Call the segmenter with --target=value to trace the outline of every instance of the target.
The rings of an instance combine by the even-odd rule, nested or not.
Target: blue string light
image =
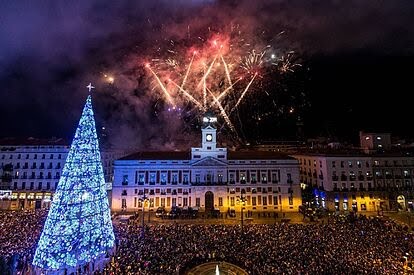
[[[81,266],[107,253],[114,245],[114,236],[100,155],[90,94],[87,99],[60,179],[34,256],[33,265],[46,270],[56,270]]]

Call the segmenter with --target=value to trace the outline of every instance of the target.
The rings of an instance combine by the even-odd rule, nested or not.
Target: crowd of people
[[[33,258],[37,242],[39,239],[47,214],[47,210],[26,210],[22,211],[0,211],[0,273],[3,274],[2,270],[22,270],[29,264]]]
[[[343,217],[332,217],[325,223],[300,224],[278,223],[270,225],[262,224],[248,224],[242,228],[238,225],[208,224],[179,224],[175,222],[145,225],[144,235],[138,222],[131,221],[114,224],[117,243],[113,257],[99,274],[183,274],[194,266],[210,261],[225,261],[239,266],[251,274],[403,274],[405,265],[412,259],[414,251],[414,234],[408,231],[394,221],[380,218],[360,216],[351,220]],[[39,238],[46,215],[44,210],[28,212],[0,212],[0,256],[8,262],[18,254],[18,270],[23,269],[25,263],[29,264],[33,256],[36,243]]]
[[[271,225],[245,225],[242,232],[239,225],[195,225],[171,224],[151,225],[147,227],[143,239],[139,228],[133,223],[116,226],[116,234],[119,241],[116,255],[103,272],[105,274],[182,274],[192,266],[213,260],[230,262],[243,268],[250,274],[398,274],[403,272],[405,256],[409,259],[414,251],[414,235],[409,233],[393,221],[361,216],[351,221],[342,217],[333,217],[325,224],[292,224],[282,223]]]

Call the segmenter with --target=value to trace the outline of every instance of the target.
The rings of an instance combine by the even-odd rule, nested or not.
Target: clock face
[[[207,134],[206,137],[207,142],[208,141],[212,141],[213,138],[211,134]]]

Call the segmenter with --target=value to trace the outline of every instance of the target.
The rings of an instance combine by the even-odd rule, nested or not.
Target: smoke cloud
[[[157,48],[163,49],[172,43],[183,43],[199,36],[206,38],[211,34],[227,32],[236,26],[255,45],[266,45],[283,31],[283,38],[279,42],[281,47],[294,50],[306,60],[318,55],[334,55],[363,50],[384,55],[412,55],[414,50],[414,25],[412,21],[414,6],[410,1],[360,1],[356,0],[306,1],[271,0],[255,1],[219,1],[184,0],[176,1],[161,0],[155,1],[23,1],[0,1],[0,80],[2,84],[2,99],[0,107],[1,136],[63,136],[71,139],[87,93],[85,86],[90,82],[95,83],[94,105],[100,132],[110,144],[125,147],[161,149],[187,147],[197,134],[189,128],[194,128],[198,121],[188,121],[186,116],[177,112],[168,112],[159,92],[150,89],[148,75],[141,64],[157,53]],[[113,86],[102,80],[105,74],[111,74],[115,79]]]

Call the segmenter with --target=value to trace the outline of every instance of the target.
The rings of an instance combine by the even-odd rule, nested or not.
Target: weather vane
[[[96,88],[93,86],[92,85],[90,82],[88,86],[85,86],[88,88],[89,92],[90,93],[92,89]]]

